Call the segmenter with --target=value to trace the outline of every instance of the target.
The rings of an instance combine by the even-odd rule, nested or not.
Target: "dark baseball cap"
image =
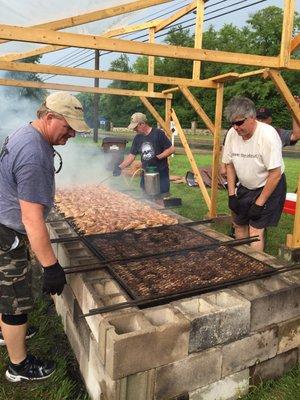
[[[261,107],[256,110],[256,115],[257,119],[266,119],[270,117],[272,117],[272,113],[270,109],[263,107]]]

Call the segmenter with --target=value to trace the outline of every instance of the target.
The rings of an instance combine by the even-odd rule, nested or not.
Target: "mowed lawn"
[[[50,299],[44,298],[37,303],[35,312],[31,316],[31,321],[39,327],[39,333],[29,343],[29,350],[34,354],[44,358],[51,358],[55,360],[58,368],[54,376],[44,382],[38,383],[30,383],[12,384],[6,381],[4,377],[7,361],[6,347],[0,348],[0,400],[89,400],[81,380],[77,365],[63,330],[59,319],[56,315]],[[257,388],[253,388],[250,394],[241,399],[246,400],[295,400],[300,399],[300,368],[295,368],[280,380],[269,382]],[[178,213],[194,220],[206,218],[207,210],[198,188],[190,188],[184,184],[171,184],[172,197],[182,197],[182,206],[173,210]],[[268,230],[266,250],[269,254],[277,255],[279,245],[285,242],[286,234],[292,232],[293,226],[293,216],[283,215],[280,222],[279,226]],[[300,160],[296,159],[286,158],[285,161],[288,184],[288,190],[293,192],[297,185],[297,179],[300,169]],[[182,155],[177,155],[171,159],[171,174],[183,176],[190,168],[187,158]],[[226,191],[221,190],[218,197],[218,213],[228,213]],[[198,166],[207,166],[211,164],[211,155],[197,154],[196,159]],[[230,228],[229,224],[225,225],[217,224],[216,228],[228,234]],[[115,186],[127,188],[124,180],[120,177],[114,181]],[[138,178],[131,183],[138,189]]]

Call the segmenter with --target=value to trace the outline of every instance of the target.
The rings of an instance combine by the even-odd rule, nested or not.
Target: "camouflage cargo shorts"
[[[0,313],[11,314],[15,315],[29,312],[33,308],[32,281],[32,272],[28,247],[28,243],[25,236],[20,239],[20,245],[15,249],[8,252],[4,252],[0,250]]]

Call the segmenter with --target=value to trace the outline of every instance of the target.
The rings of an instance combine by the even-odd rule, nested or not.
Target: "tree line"
[[[203,34],[203,48],[207,49],[240,53],[255,54],[265,56],[277,56],[280,51],[283,12],[281,8],[271,6],[263,9],[251,15],[244,26],[239,28],[232,24],[227,24],[217,31],[212,25]],[[257,107],[267,107],[273,111],[273,121],[276,126],[287,128],[291,127],[291,118],[290,113],[280,95],[271,80],[258,76],[226,83],[224,93],[224,105],[232,97],[238,95],[246,96],[252,99]],[[133,97],[101,94],[99,104],[99,115],[111,121],[114,126],[128,126],[130,115],[136,112],[143,112],[149,114],[137,96]],[[192,77],[193,62],[189,60],[155,57],[155,74],[164,76],[188,78]],[[199,127],[204,127],[203,123],[179,90],[173,94],[173,106],[183,127],[191,127],[191,121],[197,121]],[[122,54],[112,62],[108,70],[114,71],[147,74],[148,68],[148,57],[140,56],[131,64],[128,55]],[[254,70],[256,67],[208,62],[202,62],[201,71],[201,80],[230,72],[242,73]],[[188,47],[194,47],[194,36],[189,30],[179,26],[170,29],[164,41],[167,44]],[[214,120],[215,100],[215,89],[191,88],[191,92],[198,100],[210,118]],[[6,95],[13,94],[40,102],[47,94],[45,90],[30,88],[15,88],[7,87]],[[283,70],[282,75],[293,94],[300,95],[300,76],[299,71]],[[80,92],[77,96],[83,104],[87,120],[92,124],[93,116],[93,94]],[[138,82],[112,81],[107,87],[136,90],[147,90],[147,84]],[[41,80],[37,74],[29,73],[7,72],[6,77],[14,79]],[[164,101],[160,99],[151,99],[151,102],[162,116],[164,115]],[[300,31],[300,15],[295,12],[294,29],[295,34]],[[42,56],[38,56],[23,60],[23,62],[40,62]],[[160,91],[170,88],[166,85],[155,84],[155,91]],[[300,49],[291,56],[300,60]],[[154,122],[151,116],[149,122]]]
[[[251,15],[244,27],[239,28],[231,24],[227,24],[217,31],[212,25],[203,34],[203,48],[208,49],[261,55],[266,56],[278,56],[280,48],[283,14],[282,9],[272,6],[263,9]],[[292,125],[290,113],[271,80],[256,76],[250,78],[234,81],[225,85],[224,96],[225,105],[232,96],[241,95],[251,98],[258,107],[264,106],[270,108],[273,112],[274,125],[288,128]],[[142,112],[149,114],[143,105],[137,97],[132,97],[102,94],[100,98],[98,114],[108,119],[116,126],[127,126],[131,114],[135,112]],[[187,60],[155,57],[155,75],[192,78],[193,61]],[[203,123],[181,93],[179,91],[174,93],[173,106],[183,127],[190,127],[192,121],[197,121],[199,127],[204,127]],[[122,54],[112,62],[109,69],[113,71],[147,74],[148,66],[148,58],[144,56],[138,57],[131,66],[129,56]],[[201,69],[201,79],[203,79],[230,72],[242,73],[254,70],[256,67],[208,62],[203,62]],[[194,47],[194,35],[188,30],[180,26],[170,30],[164,41],[166,44],[190,47]],[[214,119],[215,101],[215,89],[191,88],[192,92],[212,120]],[[283,71],[282,74],[288,86],[294,94],[300,94],[300,76],[299,71]],[[136,90],[147,90],[147,84],[143,83],[120,81],[114,81],[107,87]],[[84,105],[88,119],[92,120],[93,111],[92,102],[93,95],[80,93],[78,96]],[[151,102],[162,115],[164,115],[164,102],[159,99],[151,99]],[[294,32],[300,31],[300,16],[296,12],[294,24]],[[161,91],[171,86],[155,84],[155,91]],[[300,58],[300,51],[294,53],[293,58]]]

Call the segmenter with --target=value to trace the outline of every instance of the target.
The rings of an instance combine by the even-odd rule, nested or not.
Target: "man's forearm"
[[[281,177],[281,169],[280,167],[269,171],[269,175],[267,179],[266,183],[260,195],[257,199],[255,203],[258,205],[263,206],[271,195],[275,189]]]
[[[135,159],[135,155],[134,155],[130,153],[130,155],[129,153],[125,159],[124,160],[119,166],[122,170],[123,169],[129,166]]]
[[[175,152],[175,147],[173,146],[171,146],[165,150],[161,153],[155,156],[159,159],[163,159],[168,157]]]
[[[234,167],[233,164],[226,164],[227,183],[228,189],[228,195],[230,196],[235,194],[236,182],[236,172]]]
[[[20,200],[21,211],[22,219],[32,250],[41,264],[44,266],[48,266],[54,264],[57,260],[51,245],[49,234],[45,223],[43,214],[44,206],[35,203],[31,203],[26,201]]]

